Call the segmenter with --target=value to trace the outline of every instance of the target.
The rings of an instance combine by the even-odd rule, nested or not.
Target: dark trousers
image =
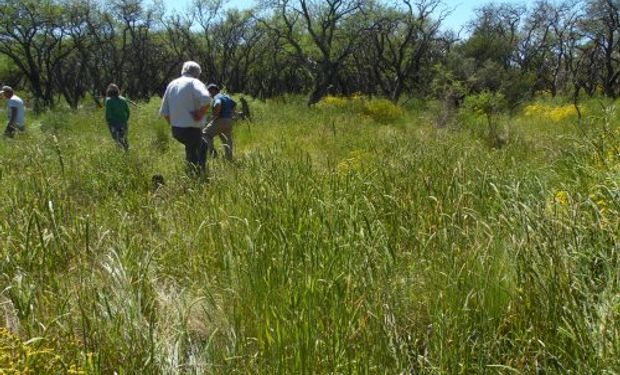
[[[112,137],[116,142],[118,144],[126,150],[129,148],[127,138],[127,133],[128,127],[127,123],[107,123]]]
[[[11,126],[10,126],[7,124],[4,134],[4,136],[9,138],[13,138],[15,133],[15,127]]]
[[[172,127],[172,134],[174,138],[185,146],[186,159],[190,172],[197,173],[199,174],[204,172],[206,167],[206,149],[203,144],[201,129],[188,127],[189,128]]]
[[[7,121],[5,130],[4,135],[4,136],[9,138],[13,138],[16,131],[17,130],[24,131],[24,126],[9,126],[9,121]]]

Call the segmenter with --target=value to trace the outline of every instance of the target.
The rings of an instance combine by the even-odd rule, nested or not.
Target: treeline
[[[593,94],[598,90],[613,99],[620,94],[620,0],[555,1],[541,0],[528,8],[520,5],[491,3],[480,8],[464,31],[446,31],[442,24],[451,10],[438,0],[402,0],[395,2],[364,0],[264,0],[251,10],[227,9],[222,0],[194,0],[190,8],[182,12],[166,10],[162,3],[137,0],[0,0],[0,52],[9,66],[0,70],[1,83],[29,89],[37,108],[50,107],[63,100],[75,108],[86,98],[98,99],[109,82],[117,82],[129,97],[143,100],[162,93],[167,83],[178,74],[183,60],[197,60],[203,68],[203,79],[223,84],[230,92],[243,92],[262,99],[289,93],[308,93],[310,105],[327,94],[350,94],[356,92],[387,97],[396,102],[403,96],[436,97],[457,103],[467,95],[487,91],[501,93],[509,103],[515,104],[543,89],[553,95]]]

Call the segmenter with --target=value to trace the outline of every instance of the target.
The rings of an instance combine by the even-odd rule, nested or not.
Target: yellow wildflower
[[[354,150],[349,153],[349,157],[340,161],[336,167],[336,171],[340,174],[344,174],[350,171],[358,170],[361,168],[363,161],[366,157],[366,152],[361,150]]]
[[[553,122],[560,122],[568,118],[577,114],[575,107],[571,104],[560,106],[555,106],[539,103],[533,103],[526,106],[523,111],[524,115],[528,117],[536,117]]]
[[[569,196],[568,192],[564,191],[556,191],[554,195],[554,202],[563,206],[567,206],[569,202]]]

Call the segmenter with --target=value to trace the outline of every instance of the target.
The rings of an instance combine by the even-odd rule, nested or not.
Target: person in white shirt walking
[[[192,173],[203,174],[206,168],[206,149],[203,144],[202,135],[202,129],[204,125],[204,117],[209,107],[210,99],[209,94],[204,84],[198,78],[201,73],[200,65],[192,61],[186,61],[183,66],[181,76],[169,83],[162,99],[160,113],[171,126],[173,137],[185,146],[186,158],[189,169]]]
[[[7,99],[7,117],[8,119],[4,135],[9,138],[14,138],[16,128],[23,131],[25,128],[25,111],[24,104],[21,98],[14,94],[14,92],[12,88],[8,86],[3,86],[0,95]]]

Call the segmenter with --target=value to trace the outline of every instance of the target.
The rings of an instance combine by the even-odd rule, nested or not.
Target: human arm
[[[111,123],[112,115],[112,113],[113,111],[109,102],[109,98],[106,97],[104,100],[105,119],[108,124]]]
[[[208,110],[208,105],[204,105],[197,110],[191,112],[192,118],[197,122],[201,121],[203,117],[204,117]]]
[[[170,112],[168,94],[169,96],[169,87],[168,87],[165,92],[162,98],[162,102],[160,107],[159,114],[165,118],[168,124],[170,124]]]
[[[214,121],[220,117],[221,113],[222,105],[220,100],[216,100],[214,106],[213,105],[212,121]]]
[[[129,107],[128,102],[132,102],[127,99],[124,101],[124,105],[126,114],[126,120],[128,121],[130,117],[130,111]]]

